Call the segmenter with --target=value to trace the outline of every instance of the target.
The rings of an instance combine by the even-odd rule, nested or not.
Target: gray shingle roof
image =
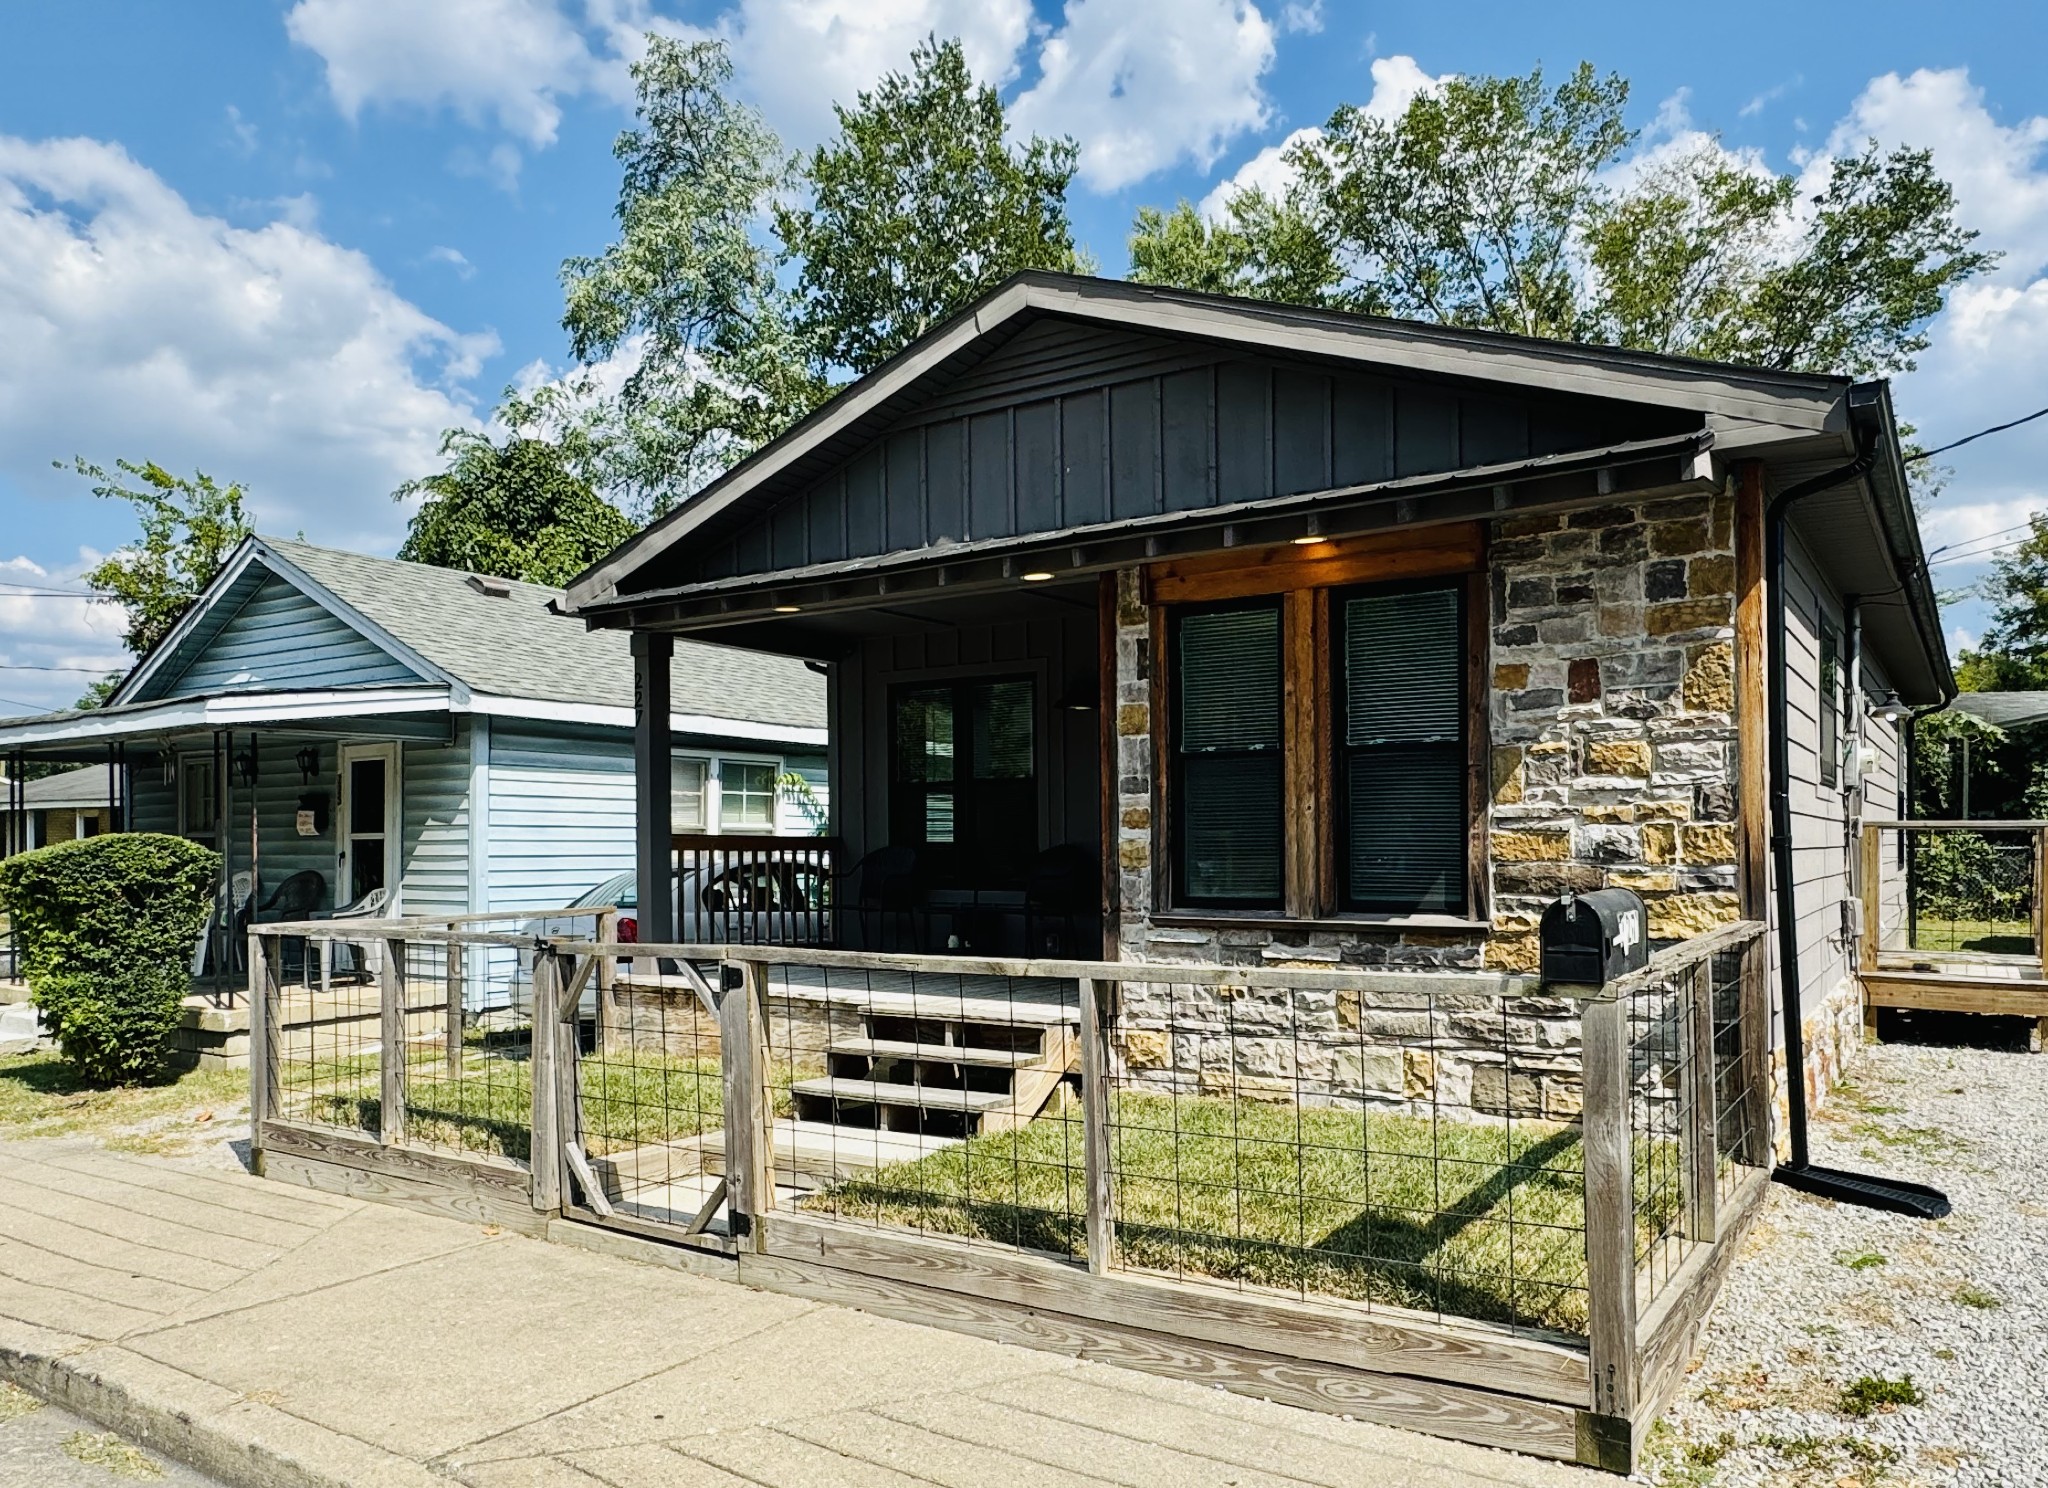
[[[1951,705],[1953,709],[2002,728],[2022,727],[2048,720],[2048,691],[1992,691],[1988,692],[1966,692],[1959,694]]]
[[[32,810],[73,807],[87,809],[108,805],[110,768],[103,763],[63,771],[28,782],[22,787],[27,807]],[[0,787],[0,811],[5,809],[6,791]]]
[[[621,631],[587,631],[582,622],[548,611],[562,591],[511,580],[505,598],[480,593],[460,571],[324,548],[290,540],[261,538],[263,545],[427,660],[480,693],[579,704],[631,706],[632,678],[628,636]],[[672,670],[674,712],[821,729],[826,723],[825,683],[801,661],[677,639]]]

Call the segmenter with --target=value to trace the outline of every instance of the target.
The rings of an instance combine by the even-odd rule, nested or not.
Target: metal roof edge
[[[1847,398],[1850,414],[1876,442],[1877,459],[1864,485],[1870,494],[1873,511],[1899,579],[1937,692],[1944,704],[1953,700],[1958,690],[1941,623],[1940,613],[1914,509],[1888,379],[1878,379],[1853,385]]]

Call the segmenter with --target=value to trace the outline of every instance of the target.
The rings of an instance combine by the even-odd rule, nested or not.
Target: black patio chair
[[[926,911],[923,900],[924,878],[920,856],[914,847],[892,845],[877,849],[864,856],[846,876],[854,880],[847,902],[858,915],[864,949],[905,949],[901,944],[889,945],[891,926],[909,930],[909,951],[923,950],[920,922]]]
[[[326,905],[328,889],[324,875],[314,870],[302,870],[284,878],[256,910],[254,922],[304,920],[319,912]],[[301,975],[305,964],[305,941],[303,937],[288,937],[281,948],[285,954],[286,966],[280,969],[289,975],[290,947],[297,945]]]
[[[1063,844],[1038,853],[1028,874],[1025,892],[1025,933],[1028,955],[1072,955],[1077,952],[1081,925],[1099,909],[1101,879],[1098,859],[1093,849],[1077,844]]]

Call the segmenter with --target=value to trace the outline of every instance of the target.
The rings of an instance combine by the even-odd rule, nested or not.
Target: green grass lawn
[[[234,1070],[196,1070],[167,1073],[156,1081],[102,1089],[85,1086],[72,1066],[53,1050],[0,1058],[0,1133],[10,1138],[88,1135],[125,1150],[160,1151],[180,1137],[242,1115],[248,1092],[248,1073]]]
[[[1124,1264],[1413,1307],[1478,1319],[1582,1331],[1586,1320],[1581,1161],[1577,1128],[1530,1121],[1503,1125],[1225,1100],[1124,1094],[1113,1105],[1118,1244]],[[1084,1254],[1081,1128],[1077,1114],[1047,1115],[1020,1130],[983,1135],[923,1159],[842,1184],[806,1202],[813,1209],[1077,1256]]]
[[[517,1045],[474,1031],[466,1038],[462,1076],[451,1081],[440,1049],[414,1049],[408,1059],[407,1120],[409,1141],[524,1161],[530,1157],[531,1067],[523,1037]],[[579,1061],[587,1150],[595,1157],[640,1146],[686,1139],[723,1126],[723,1076],[717,1058],[681,1058],[640,1051],[617,1051]],[[280,1082],[287,1113],[318,1122],[375,1132],[380,1116],[380,1074],[376,1054],[285,1065]],[[787,1114],[786,1078],[778,1091],[778,1114]]]
[[[1986,954],[2027,955],[2035,952],[2031,923],[2025,920],[1944,919],[1922,914],[1914,927],[1913,949],[1923,951],[1975,952]]]

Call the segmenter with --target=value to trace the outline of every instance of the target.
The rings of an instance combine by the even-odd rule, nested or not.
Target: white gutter
[[[0,747],[100,741],[175,731],[342,717],[393,716],[448,711],[448,689],[431,685],[323,690],[288,693],[266,692],[228,693],[90,711],[66,717],[0,726]]]
[[[586,704],[474,694],[466,707],[452,710],[493,716],[626,729],[634,727],[634,710],[627,706]],[[671,733],[752,740],[823,748],[828,740],[828,729],[720,717],[711,715],[672,713]]]

